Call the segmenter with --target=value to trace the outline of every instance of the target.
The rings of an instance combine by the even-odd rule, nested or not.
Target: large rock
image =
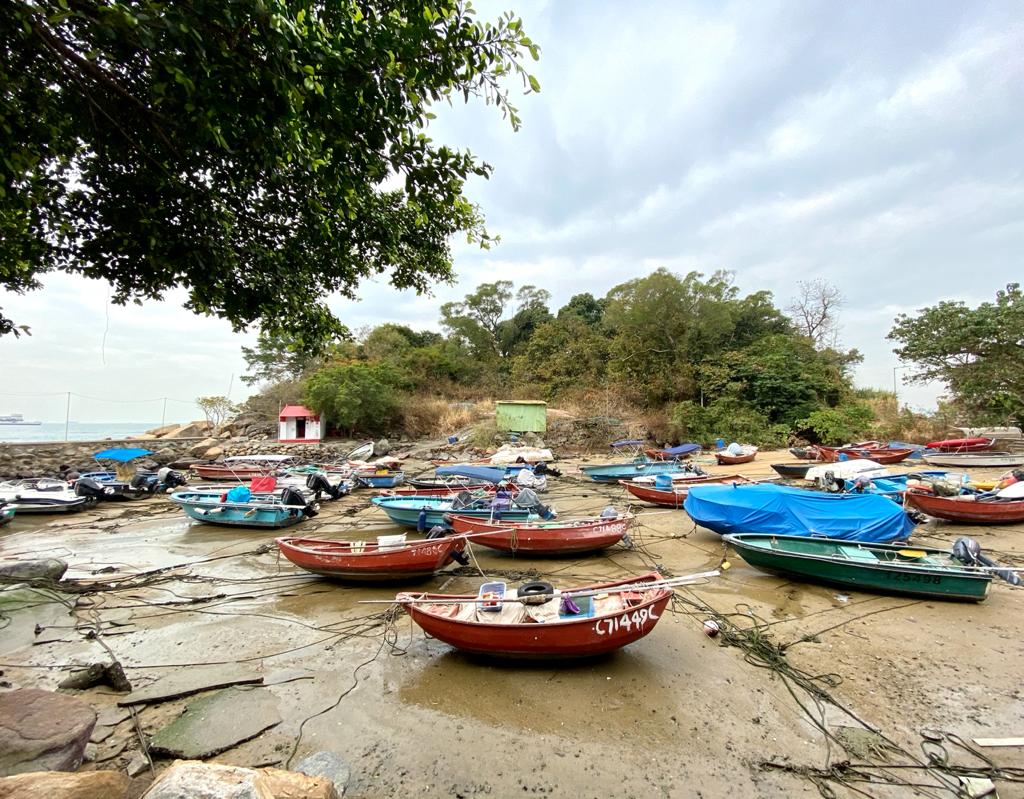
[[[350,767],[339,755],[328,751],[318,751],[304,758],[295,765],[295,770],[303,774],[314,777],[321,777],[331,780],[339,796],[343,796],[350,777]]]
[[[168,439],[187,438],[195,438],[208,435],[211,430],[209,423],[197,421],[181,425],[165,434],[162,438]]]
[[[57,582],[62,578],[68,567],[65,561],[58,559],[41,559],[0,563],[0,582],[28,582],[40,580]]]
[[[250,769],[241,767],[192,761],[175,761],[145,793],[143,799],[340,799],[330,780],[276,769]]]
[[[21,689],[0,694],[0,777],[36,771],[70,771],[78,768],[83,761],[85,749],[96,722],[96,713],[90,705],[74,697],[36,689]]]
[[[191,456],[198,457],[203,457],[206,451],[217,446],[219,442],[214,438],[206,438],[190,447],[188,451]]]
[[[165,437],[170,433],[179,429],[182,425],[178,423],[172,423],[146,431],[147,434],[157,438]]]
[[[213,446],[206,450],[201,456],[204,460],[211,461],[215,460],[224,454],[223,446]]]
[[[113,771],[101,771],[74,773],[45,771],[26,773],[0,779],[0,799],[122,799],[127,796],[130,780],[125,774]]]

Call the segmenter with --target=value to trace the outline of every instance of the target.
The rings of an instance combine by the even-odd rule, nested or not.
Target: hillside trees
[[[374,392],[390,395],[396,405],[416,406],[416,397],[428,394],[461,399],[521,395],[557,402],[566,398],[585,406],[596,392],[649,413],[664,434],[710,443],[720,436],[765,445],[781,444],[793,430],[816,436],[862,427],[863,408],[852,394],[851,367],[860,359],[859,353],[820,346],[775,306],[768,291],[741,294],[728,272],[677,274],[661,269],[613,287],[604,298],[578,293],[553,314],[548,291],[529,284],[518,289],[506,279],[480,285],[459,301],[440,307],[441,334],[387,322],[363,333],[356,345],[340,348],[325,368],[334,376],[310,381],[310,403],[336,402],[341,383],[369,387],[365,372],[348,367],[386,368],[387,380],[377,374]],[[357,395],[363,388],[345,389]]]

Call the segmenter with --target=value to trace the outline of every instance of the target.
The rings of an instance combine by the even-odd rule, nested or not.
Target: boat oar
[[[591,597],[607,594],[632,592],[662,589],[672,589],[676,587],[689,584],[693,581],[720,575],[719,569],[663,580],[630,584],[597,589],[593,588],[574,590],[561,590],[558,594],[562,597]],[[479,597],[451,598],[446,597],[433,599],[410,595],[409,599],[377,600],[361,600],[358,604],[459,604],[468,603],[473,604],[494,602],[493,598],[484,599]],[[502,597],[501,602],[518,602],[531,601],[531,597]]]

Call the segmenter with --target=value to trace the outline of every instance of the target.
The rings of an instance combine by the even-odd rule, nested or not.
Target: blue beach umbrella
[[[98,460],[109,460],[122,463],[126,463],[141,457],[152,454],[151,451],[138,448],[112,448],[95,453],[93,457]]]

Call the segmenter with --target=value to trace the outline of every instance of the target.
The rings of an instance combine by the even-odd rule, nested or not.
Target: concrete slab
[[[199,699],[186,706],[185,710],[175,721],[159,730],[151,739],[150,746],[153,752],[186,759],[202,759],[223,751],[251,738],[282,721],[278,709],[278,700],[270,692],[258,689],[230,688]]]
[[[250,669],[237,666],[195,666],[178,669],[158,679],[153,683],[133,692],[118,700],[118,705],[124,706],[136,704],[153,703],[184,696],[207,690],[235,685],[260,683],[263,679],[261,675]]]

